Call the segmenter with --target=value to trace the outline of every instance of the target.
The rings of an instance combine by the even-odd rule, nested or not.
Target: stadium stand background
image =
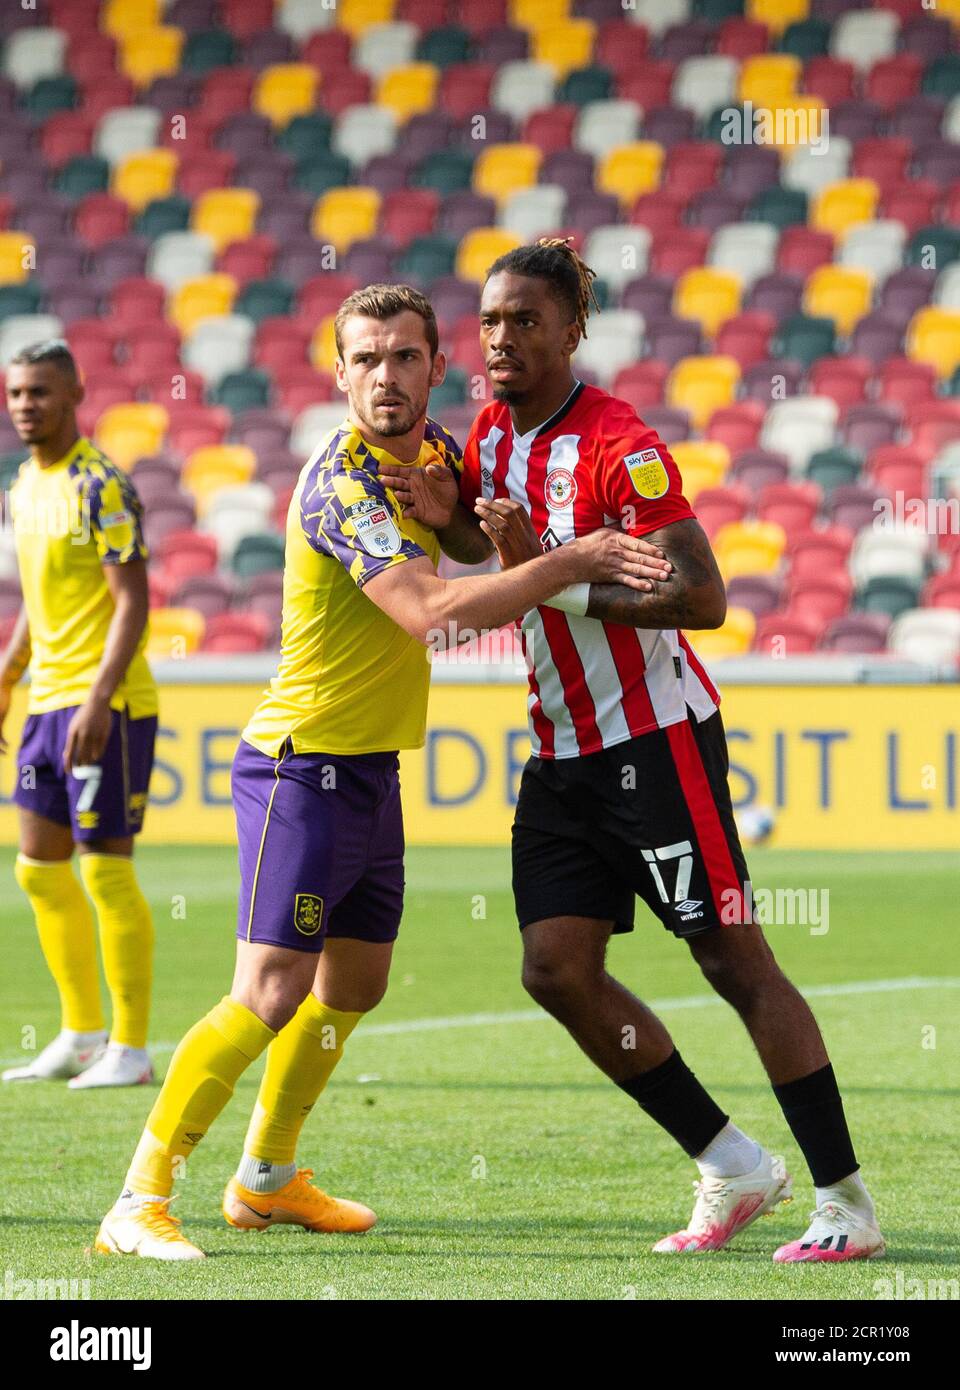
[[[886,652],[956,671],[960,654],[960,535],[956,526],[877,526],[877,499],[960,499],[960,1],[728,0],[345,0],[103,0],[39,0],[0,9],[0,368],[24,343],[62,333],[78,357],[87,387],[80,426],[133,475],[145,506],[151,562],[151,652],[261,652],[278,645],[284,517],[297,474],[320,434],[343,417],[332,376],[334,311],[345,293],[372,280],[406,279],[431,294],[451,368],[430,409],[462,442],[486,389],[475,318],[483,272],[500,252],[542,234],[568,234],[597,273],[601,305],[577,358],[578,374],[629,400],[671,447],[727,579],[731,608],[723,629],[696,639],[704,655]],[[827,148],[724,141],[725,123],[742,107],[830,114]],[[6,641],[20,602],[11,536],[0,530],[0,640]],[[7,488],[24,453],[7,416],[0,423],[0,486]]]

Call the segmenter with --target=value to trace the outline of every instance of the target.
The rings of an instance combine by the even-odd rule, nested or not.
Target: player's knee
[[[523,986],[533,999],[550,1012],[561,1012],[572,1006],[586,993],[588,986],[583,970],[575,961],[546,957],[529,956],[524,959],[522,975]]]

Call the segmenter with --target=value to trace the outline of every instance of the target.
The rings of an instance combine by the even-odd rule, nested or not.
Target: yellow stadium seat
[[[668,405],[687,410],[695,429],[703,430],[715,409],[730,404],[734,399],[741,372],[739,364],[733,356],[688,356],[677,363],[670,376],[667,395]]]
[[[184,38],[183,31],[173,26],[160,26],[144,30],[131,30],[120,37],[119,68],[138,87],[145,87],[156,78],[171,75],[179,71]]]
[[[183,487],[192,494],[196,502],[198,514],[205,512],[215,494],[224,488],[243,485],[251,480],[256,466],[256,457],[252,449],[244,445],[213,445],[195,449],[184,462],[181,477]]]
[[[721,325],[740,310],[741,284],[738,276],[731,272],[705,267],[693,267],[683,273],[676,285],[674,295],[674,313],[681,317],[698,321],[707,335],[713,337]]]
[[[828,128],[827,108],[821,98],[813,94],[799,93],[783,101],[770,105],[770,118],[764,118],[769,123],[763,134],[763,141],[780,150],[824,141]]]
[[[854,178],[836,182],[825,186],[817,195],[810,212],[810,224],[815,230],[828,232],[836,237],[844,233],[851,226],[874,218],[879,195],[878,185],[872,179]]]
[[[730,465],[730,453],[728,447],[720,441],[682,441],[670,446],[670,452],[681,473],[684,495],[691,503],[702,488],[718,486],[722,483]]]
[[[245,188],[224,188],[209,190],[198,197],[192,206],[190,224],[192,230],[209,235],[218,253],[232,242],[246,239],[252,236],[260,206],[260,197],[254,190]]]
[[[501,228],[475,228],[470,230],[461,242],[458,250],[455,269],[460,278],[482,284],[490,265],[501,256],[521,245],[522,237]]]
[[[513,26],[531,31],[535,31],[545,26],[559,23],[568,18],[571,7],[571,0],[509,0],[509,23]]]
[[[710,660],[744,654],[750,651],[756,631],[756,618],[750,609],[734,606],[729,606],[722,627],[711,630],[700,630],[692,634],[698,655]]]
[[[337,10],[338,17],[337,21],[338,27],[346,31],[354,40],[371,25],[391,22],[394,16],[395,0],[340,0]]]
[[[124,35],[140,30],[154,29],[161,24],[162,0],[107,0],[101,9],[100,27],[103,32],[119,39]]]
[[[919,310],[912,319],[907,332],[907,355],[914,360],[932,364],[942,378],[950,376],[960,364],[960,312],[928,306]]]
[[[872,297],[872,276],[864,270],[830,264],[825,264],[815,269],[806,281],[803,302],[804,310],[811,315],[832,318],[841,336],[848,336],[862,317],[869,311]]]
[[[199,610],[187,607],[152,608],[149,615],[149,634],[146,649],[148,659],[158,661],[180,659],[198,649],[205,633],[205,618]]]
[[[810,0],[747,0],[746,14],[749,19],[764,23],[775,34],[779,34],[791,24],[809,18]]]
[[[178,329],[182,336],[187,336],[199,322],[206,318],[230,314],[237,291],[237,282],[233,277],[224,273],[215,272],[187,281],[172,294],[168,301],[168,318]]]
[[[0,231],[0,284],[14,284],[21,283],[28,279],[35,266],[36,247],[34,239],[28,232],[16,230]],[[26,248],[31,248],[29,254]]]
[[[530,187],[536,183],[543,152],[533,144],[516,143],[493,145],[479,154],[474,165],[473,174],[473,188],[476,193],[494,197],[499,202],[519,189]]]
[[[381,201],[380,195],[375,188],[349,186],[330,190],[319,198],[314,206],[311,222],[311,233],[320,242],[332,244],[338,253],[346,251],[355,240],[371,237],[375,234]]]
[[[157,148],[129,155],[113,168],[111,179],[111,192],[122,200],[135,212],[142,211],[152,200],[166,197],[173,193],[178,165],[178,156],[173,150]]]
[[[314,331],[310,346],[310,361],[316,370],[328,373],[333,373],[338,354],[334,328],[336,315],[330,314],[325,317]]]
[[[555,24],[547,24],[537,29],[533,34],[532,55],[535,60],[552,65],[561,79],[571,70],[588,66],[592,58],[597,27],[587,18],[574,18]]]
[[[296,116],[311,112],[314,108],[319,76],[317,69],[308,64],[288,63],[268,66],[260,74],[255,84],[252,97],[252,106],[255,111],[269,118],[275,126],[283,126]]]
[[[122,469],[129,470],[138,459],[158,453],[168,428],[168,414],[162,406],[152,403],[124,403],[108,407],[100,415],[95,426],[95,441],[107,456]]]
[[[957,28],[960,28],[960,0],[937,0],[936,11],[938,16],[950,19]]]
[[[786,536],[783,528],[777,523],[753,520],[728,523],[720,527],[713,539],[713,550],[724,581],[742,575],[770,574],[778,568],[786,543]]]
[[[663,146],[651,141],[639,141],[610,149],[601,161],[595,179],[597,190],[615,194],[626,207],[630,207],[639,196],[656,190],[659,186],[664,154]]]
[[[414,115],[431,110],[434,106],[436,91],[440,76],[439,69],[431,63],[419,62],[388,70],[376,85],[376,103],[392,111],[400,123]]]
[[[740,102],[751,101],[755,106],[770,107],[793,96],[802,71],[801,59],[789,54],[770,54],[764,53],[748,57],[744,60],[739,74],[737,95]]]

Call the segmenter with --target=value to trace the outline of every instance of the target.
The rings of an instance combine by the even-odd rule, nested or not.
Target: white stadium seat
[[[243,370],[249,365],[251,346],[255,330],[254,321],[244,315],[233,314],[216,316],[201,320],[184,341],[182,353],[184,363],[187,367],[200,373],[208,385],[214,385],[229,373]]]
[[[149,277],[158,281],[171,293],[187,282],[210,273],[213,269],[215,258],[215,249],[212,239],[205,234],[189,231],[163,233],[151,245],[148,255],[146,272]]]
[[[161,112],[156,108],[144,106],[114,108],[106,112],[101,119],[96,130],[93,143],[94,153],[105,159],[112,166],[120,163],[130,155],[157,147],[162,117]]]
[[[600,159],[612,149],[621,145],[634,142],[639,138],[642,111],[635,101],[624,100],[602,100],[586,103],[581,109],[574,126],[572,137],[572,148],[590,154],[596,159]]]
[[[554,68],[549,64],[526,60],[516,60],[504,64],[496,73],[491,87],[490,102],[492,108],[510,115],[515,121],[521,121],[534,111],[552,105],[556,80]]]
[[[775,402],[768,408],[761,432],[759,443],[761,448],[786,455],[793,473],[803,473],[811,454],[830,446],[833,442],[839,410],[836,402],[826,396],[797,396],[781,401]]]
[[[644,326],[643,316],[637,311],[625,309],[603,310],[591,316],[588,322],[588,337],[581,341],[574,358],[575,369],[582,369],[594,373],[601,387],[609,389],[618,371],[636,362],[641,354]]]
[[[710,266],[736,274],[746,288],[756,279],[769,273],[774,269],[780,230],[769,222],[730,224],[717,228],[712,237],[706,261]]]
[[[586,239],[584,259],[611,288],[619,293],[629,281],[642,275],[646,272],[652,236],[648,228],[642,227],[633,227],[623,224],[611,224],[594,229]]]
[[[353,165],[360,166],[375,157],[391,153],[395,147],[397,138],[395,117],[389,109],[373,104],[356,104],[347,107],[341,114],[334,128],[331,144],[334,151],[346,157]]]

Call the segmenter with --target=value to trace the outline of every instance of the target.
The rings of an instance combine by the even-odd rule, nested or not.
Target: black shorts
[[[691,713],[687,721],[639,736],[591,755],[557,760],[530,758],[523,771],[513,831],[513,886],[519,927],[564,915],[613,921],[616,933],[633,930],[636,894],[677,937],[689,937],[718,926],[745,920],[744,891],[747,869],[732,810],[728,784],[728,753],[720,712],[699,724]]]

